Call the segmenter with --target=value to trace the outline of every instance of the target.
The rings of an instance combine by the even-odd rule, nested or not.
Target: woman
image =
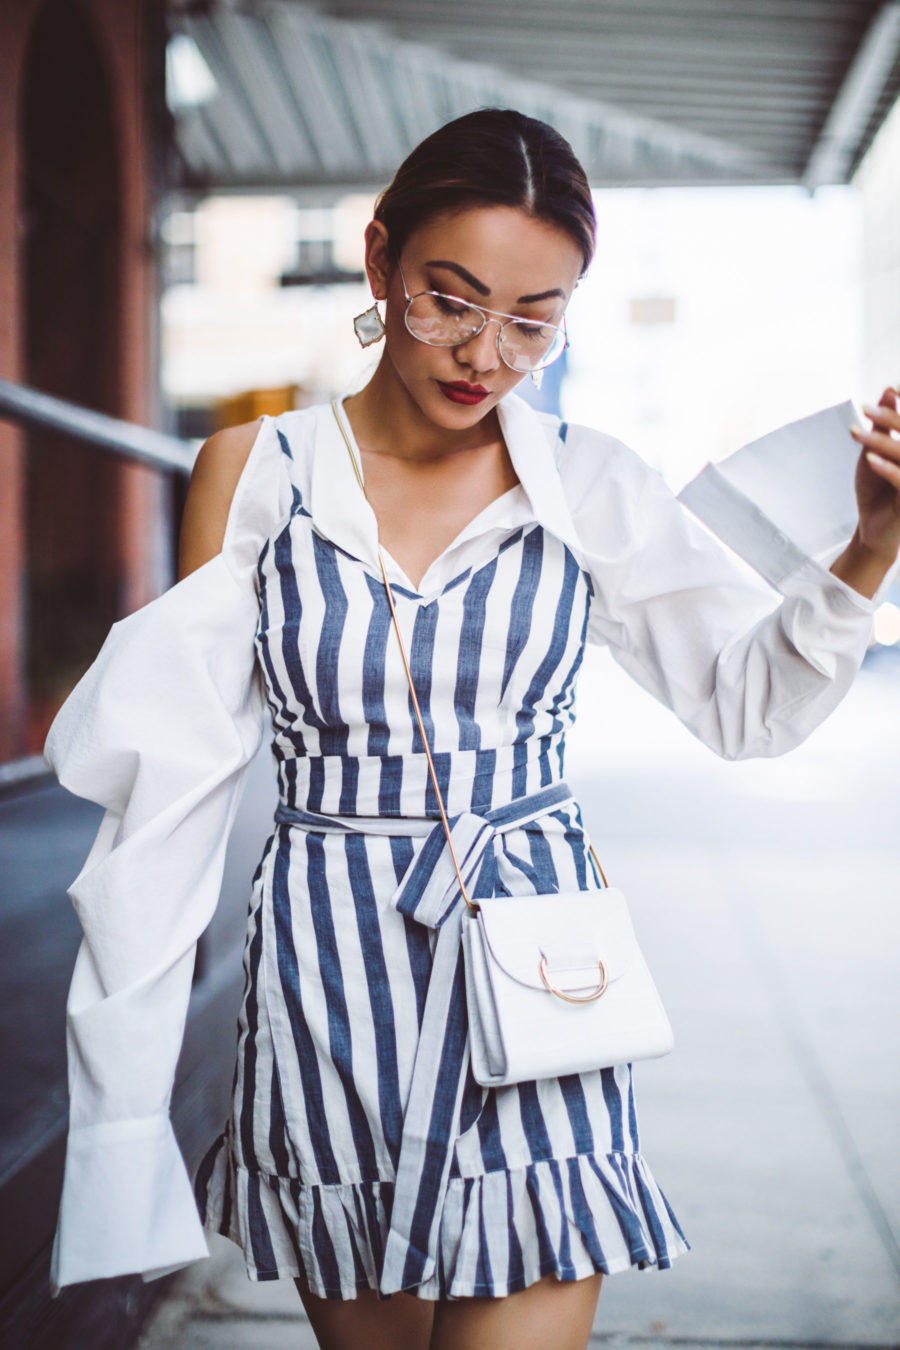
[[[900,548],[900,425],[895,391],[887,391],[859,439],[859,529],[829,572],[811,560],[786,579],[777,611],[634,455],[608,437],[533,414],[511,391],[562,353],[565,308],[594,251],[594,219],[587,182],[568,145],[549,127],[512,111],[484,110],[445,126],[414,150],[380,200],[366,234],[366,272],[377,307],[355,321],[363,345],[384,335],[383,355],[369,383],[345,402],[217,432],[199,452],[181,530],[180,585],[121,625],[58,717],[46,753],[65,784],[109,808],[90,860],[71,890],[86,929],[69,1005],[73,1121],[54,1272],[58,1284],[120,1269],[172,1267],[203,1254],[166,1115],[194,942],[214,906],[237,785],[257,746],[263,695],[272,721],[280,804],[252,889],[232,1116],[197,1172],[196,1193],[206,1225],[239,1241],[254,1279],[293,1277],[323,1350],[360,1346],[458,1350],[586,1346],[603,1275],[633,1265],[667,1267],[687,1244],[640,1151],[629,1066],[492,1090],[479,1089],[468,1068],[461,983],[434,973],[436,919],[415,863],[441,826],[379,566],[381,549],[448,813],[470,812],[491,825],[478,895],[599,887],[577,805],[563,785],[563,746],[585,641],[607,643],[623,666],[722,756],[782,753],[803,738],[843,697],[865,652],[875,593]],[[85,1263],[93,1222],[106,1265]]]

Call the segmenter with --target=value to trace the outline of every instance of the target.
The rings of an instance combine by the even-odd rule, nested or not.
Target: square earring
[[[372,306],[366,311],[356,316],[353,321],[354,330],[360,344],[363,348],[378,342],[385,335],[385,327],[377,307],[377,303],[373,302]]]

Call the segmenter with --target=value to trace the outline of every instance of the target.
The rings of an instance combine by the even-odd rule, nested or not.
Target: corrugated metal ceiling
[[[673,0],[500,0],[491,4],[478,0],[323,0],[322,9],[342,19],[380,19],[385,31],[424,42],[469,59],[490,62],[589,99],[598,98],[619,108],[724,141],[757,154],[773,178],[801,179],[830,111],[872,22],[884,6],[877,0]],[[893,63],[867,126],[861,128],[851,171],[900,89],[900,66],[895,45]]]
[[[472,107],[503,103],[549,119],[569,137],[596,183],[847,182],[900,91],[900,0],[555,0],[323,0],[315,9],[294,0],[172,0],[170,28],[194,39],[216,80],[218,92],[211,101],[175,114],[180,183],[186,187],[238,187],[380,185],[415,141],[442,122]]]

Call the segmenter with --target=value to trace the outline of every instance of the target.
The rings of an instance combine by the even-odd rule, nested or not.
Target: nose
[[[498,319],[488,318],[483,328],[474,336],[466,342],[457,344],[454,350],[454,355],[459,362],[478,372],[487,372],[497,369],[501,362],[499,350],[499,333],[501,325]],[[497,325],[496,332],[492,325]]]

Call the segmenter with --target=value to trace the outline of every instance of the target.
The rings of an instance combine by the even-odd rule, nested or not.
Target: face
[[[494,311],[558,325],[582,268],[582,252],[564,230],[514,207],[475,207],[431,219],[409,237],[399,260],[409,295],[431,290],[451,294]],[[419,410],[435,425],[450,430],[475,426],[524,376],[504,363],[498,349],[499,322],[492,317],[477,336],[454,347],[431,347],[409,334],[404,321],[407,304],[400,271],[388,248],[386,234],[379,222],[372,222],[367,233],[367,270],[374,297],[385,301],[385,373],[396,379]]]

